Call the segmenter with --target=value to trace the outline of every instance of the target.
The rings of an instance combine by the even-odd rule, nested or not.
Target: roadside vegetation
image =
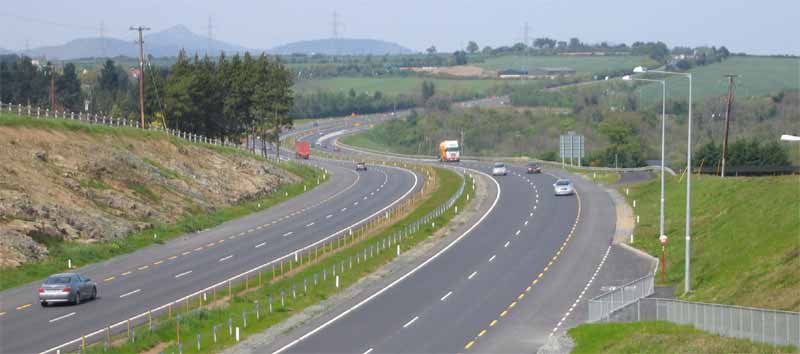
[[[218,302],[201,303],[195,300],[185,308],[177,306],[172,318],[158,318],[152,332],[148,331],[146,326],[138,327],[135,341],[129,340],[125,334],[115,338],[111,351],[124,352],[143,352],[157,347],[159,351],[191,353],[219,351],[236,343],[235,337],[228,333],[228,323],[240,329],[242,340],[253,334],[262,332],[311,306],[331,297],[374,272],[397,257],[394,246],[379,252],[377,246],[389,236],[440,206],[454,194],[459,186],[461,177],[453,172],[445,169],[434,168],[437,184],[434,190],[415,208],[401,219],[384,228],[379,228],[358,241],[323,253],[318,260],[276,278],[274,273],[264,272],[264,284],[256,286],[256,278],[245,284],[235,285],[232,290],[232,298],[221,295]],[[405,252],[430,237],[433,233],[446,226],[456,213],[450,211],[406,236],[400,244],[401,252]],[[469,192],[464,192],[456,204],[462,212],[469,202],[466,197]],[[105,353],[104,344],[97,344],[88,348],[87,353]],[[333,267],[338,268],[339,288],[335,285]],[[200,349],[196,348],[198,335],[200,340]],[[468,177],[465,185],[469,185],[473,182]],[[256,306],[259,306],[259,315],[256,319]],[[217,337],[216,343],[213,336],[216,327]],[[247,317],[247,326],[243,316]],[[178,332],[181,339],[178,343]],[[323,272],[328,275],[324,279]]]
[[[748,340],[723,337],[695,329],[688,325],[679,325],[661,321],[644,321],[646,322],[623,323],[584,324],[567,331],[576,344],[571,353],[576,354],[590,353],[594,354],[643,353],[704,353],[708,354],[717,353],[721,354],[736,353],[796,353],[798,348],[788,347],[777,347],[766,344],[755,343]]]
[[[685,300],[765,308],[800,312],[800,243],[797,236],[800,225],[800,176],[741,178],[728,177],[724,179],[714,176],[692,176],[692,292],[687,296],[683,296],[684,263],[685,177],[667,177],[666,194],[666,233],[669,238],[666,249],[666,285],[676,285],[676,294]],[[635,246],[656,257],[660,256],[661,248],[658,237],[660,185],[658,179],[629,186],[628,203],[636,202],[634,213],[641,218],[635,230]]]
[[[289,162],[278,164],[234,148],[192,143],[159,132],[130,128],[107,127],[57,119],[35,119],[2,113],[0,117],[0,127],[30,128],[51,132],[75,132],[89,135],[88,140],[110,138],[116,141],[131,139],[138,141],[147,141],[150,145],[168,144],[245,157],[258,164],[266,164],[285,170],[299,178],[299,182],[280,185],[273,193],[261,194],[242,200],[238,204],[210,209],[197,205],[187,208],[185,213],[170,222],[150,221],[153,226],[126,236],[89,243],[66,240],[56,235],[37,233],[31,235],[35,241],[47,247],[48,254],[40,261],[2,269],[3,275],[0,279],[0,290],[11,288],[66,270],[68,259],[75,268],[110,259],[116,256],[132,252],[156,243],[163,243],[177,236],[213,227],[222,223],[272,206],[302,193],[305,186],[314,188],[321,172],[314,168]],[[117,188],[121,194],[127,190],[137,197],[154,204],[162,204],[162,198],[174,198],[177,192],[163,189],[160,185],[146,185],[140,181],[134,180],[120,182],[112,176],[81,179],[78,186],[102,193]],[[181,180],[182,175],[151,158],[142,157],[142,163],[149,165],[161,178]],[[120,151],[129,151],[133,146],[117,146]],[[9,169],[17,167],[24,170],[27,166],[4,166]],[[11,185],[0,185],[11,189]]]

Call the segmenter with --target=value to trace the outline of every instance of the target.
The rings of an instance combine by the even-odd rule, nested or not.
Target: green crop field
[[[574,69],[580,74],[588,74],[612,70],[619,70],[630,69],[640,65],[651,66],[657,64],[645,56],[585,56],[581,57],[571,56],[502,56],[487,59],[484,63],[476,64],[479,66],[486,69],[496,70],[525,68],[529,69],[545,67],[568,67]]]
[[[748,57],[732,57],[723,62],[694,68],[691,71],[693,75],[693,98],[696,103],[707,98],[722,96],[727,93],[728,82],[724,75],[730,74],[739,75],[735,80],[735,88],[734,92],[737,97],[761,96],[773,94],[783,90],[800,90],[800,59],[794,58]],[[686,79],[679,77],[668,79],[668,100],[685,100],[688,95],[688,84]],[[641,87],[644,103],[660,102],[661,92],[660,83]]]
[[[383,94],[392,95],[402,94],[411,95],[419,94],[421,83],[426,80],[434,82],[437,92],[458,94],[481,93],[492,87],[508,82],[512,83],[519,83],[517,81],[470,79],[448,79],[413,77],[389,77],[375,78],[353,77],[334,78],[317,80],[302,80],[297,82],[294,87],[296,92],[335,91],[347,92],[352,88],[358,93],[365,92],[371,94],[380,90]]]

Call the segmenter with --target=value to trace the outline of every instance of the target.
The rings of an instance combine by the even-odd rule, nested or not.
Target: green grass
[[[644,321],[646,322],[624,323],[584,324],[567,331],[576,343],[572,353],[576,354],[591,353],[595,354],[606,353],[612,354],[633,353],[718,353],[722,354],[735,353],[797,353],[797,348],[789,347],[776,347],[771,345],[752,342],[748,340],[723,337],[695,329],[688,325],[679,325],[661,321]]]
[[[4,275],[0,277],[0,290],[4,290],[43,278],[66,269],[67,260],[71,258],[73,266],[79,267],[102,261],[146,247],[154,243],[159,243],[184,234],[213,227],[223,223],[272,206],[302,193],[304,183],[313,188],[321,174],[318,170],[291,162],[278,165],[301,178],[302,182],[280,186],[275,193],[261,196],[234,206],[219,209],[209,213],[198,210],[169,224],[160,224],[153,227],[117,240],[88,244],[60,241],[48,242],[49,256],[41,262],[25,264],[18,267],[0,269]],[[132,128],[114,128],[58,119],[34,119],[4,113],[0,115],[0,126],[76,132],[92,135],[109,135],[130,137],[140,139],[166,139],[175,144],[194,144],[159,132],[144,131]],[[268,163],[275,163],[238,149],[205,144],[195,144],[204,148],[227,154],[237,154]],[[129,183],[126,187],[140,196],[157,202],[161,199],[157,192],[137,183]],[[102,181],[92,179],[79,182],[82,186],[97,189],[107,189],[111,187]],[[164,177],[172,178],[176,173],[152,161],[145,161],[158,169]]]
[[[371,139],[370,135],[363,133],[360,134],[355,134],[347,135],[339,139],[343,144],[352,146],[365,148],[378,151],[387,152],[395,152],[385,145],[378,142],[373,139]]]
[[[620,175],[618,172],[608,171],[594,171],[584,170],[566,167],[569,172],[580,175],[595,183],[603,185],[610,185],[615,184],[620,180]]]
[[[526,68],[530,70],[535,68],[550,67],[568,67],[576,70],[577,74],[589,74],[607,71],[630,69],[640,65],[651,66],[656,64],[650,59],[643,56],[534,56],[501,56],[487,59],[485,62],[476,64],[482,68],[494,70]]]
[[[692,176],[692,293],[684,298],[688,300],[794,311],[800,311],[800,240],[797,235],[800,228],[800,177],[796,176],[721,179],[715,176]],[[666,234],[670,238],[666,248],[667,283],[676,286],[676,294],[682,295],[684,270],[685,178],[679,182],[680,177],[668,177],[666,188]],[[636,200],[635,214],[640,216],[640,223],[635,230],[636,240],[635,246],[654,256],[660,256],[661,247],[658,241],[659,181],[654,180],[630,186],[629,202]]]
[[[386,95],[418,95],[423,81],[432,81],[438,93],[466,95],[471,94],[480,94],[495,86],[507,83],[512,84],[518,83],[520,81],[513,81],[489,79],[454,79],[426,78],[414,76],[407,77],[365,78],[344,77],[316,80],[302,80],[297,82],[294,87],[295,91],[299,92],[330,91],[347,93],[352,88],[358,93],[366,92],[370,95],[379,90]]]
[[[737,97],[763,96],[777,93],[782,90],[800,90],[800,82],[797,78],[800,74],[800,60],[793,58],[749,57],[731,57],[724,62],[698,67],[691,69],[693,76],[693,102],[700,102],[706,98],[723,96],[727,94],[728,81],[724,76],[728,74],[738,75],[734,92]],[[685,78],[673,77],[668,80],[667,84],[668,90],[667,95],[670,100],[688,100],[688,83]],[[647,104],[653,104],[660,101],[662,92],[659,84],[642,86],[642,100]]]
[[[347,248],[342,249],[319,262],[289,277],[273,283],[266,282],[262,287],[243,295],[237,295],[227,306],[213,310],[199,310],[193,315],[184,317],[181,321],[181,334],[184,354],[198,352],[196,345],[197,334],[201,335],[201,352],[216,352],[235,344],[233,337],[229,336],[227,330],[227,323],[230,318],[234,327],[240,327],[242,338],[261,332],[310,306],[330,297],[373,272],[396,257],[396,253],[391,250],[376,254],[367,260],[358,262],[354,259],[352,269],[336,272],[340,277],[341,288],[337,289],[329,274],[334,263],[349,265],[350,258],[361,252],[367,247],[385,238],[405,225],[414,221],[443,203],[455,192],[460,182],[457,174],[443,169],[435,169],[440,182],[439,187],[418,208],[398,222],[378,234]],[[146,333],[142,327],[139,333],[145,333],[137,338],[135,343],[128,342],[121,346],[112,348],[116,352],[139,352],[152,348],[160,343],[169,343],[163,352],[177,352],[176,334],[177,330],[175,321],[161,321],[161,325],[151,333]],[[455,214],[447,213],[435,220],[437,227],[426,226],[404,239],[401,247],[405,251],[427,238],[437,229],[445,226]],[[255,301],[262,303],[260,320],[255,319]],[[212,343],[212,327],[218,325],[218,343]],[[97,345],[89,348],[89,353],[103,353],[103,345]],[[467,203],[465,192],[457,203],[461,211]],[[267,300],[272,295],[275,312],[269,314]],[[280,306],[280,292],[285,291],[287,304],[284,308]],[[321,273],[323,268],[329,271],[328,281],[322,281]],[[292,298],[291,290],[293,285],[297,286],[297,299]],[[309,287],[307,294],[303,288],[303,279],[308,279]],[[312,280],[315,273],[319,275],[319,284],[314,286]],[[247,312],[248,327],[244,329],[243,312]],[[244,285],[234,287],[234,292],[244,290]],[[272,274],[267,272],[265,278]]]

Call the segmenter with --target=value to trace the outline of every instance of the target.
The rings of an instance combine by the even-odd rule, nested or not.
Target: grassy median
[[[142,334],[133,341],[126,335],[117,338],[117,343],[111,350],[115,352],[140,352],[148,350],[154,351],[194,353],[201,352],[215,352],[235,344],[235,335],[230,334],[228,324],[233,328],[239,327],[242,340],[249,335],[261,332],[285,320],[295,314],[332,296],[370,274],[397,257],[396,248],[399,244],[403,253],[446,225],[455,215],[453,208],[412,233],[406,234],[400,243],[391,243],[389,237],[446,202],[456,191],[460,183],[460,177],[452,171],[436,168],[437,188],[412,211],[390,226],[377,229],[375,234],[370,234],[363,240],[329,253],[316,263],[307,263],[305,267],[281,279],[271,282],[272,273],[268,271],[260,275],[254,275],[251,281],[231,287],[232,298],[226,298],[227,294],[209,295],[221,299],[217,306],[211,301],[202,304],[199,299],[187,305],[179,321],[176,315],[182,311],[178,305],[172,318],[161,318],[151,333],[145,326],[138,329]],[[462,212],[468,202],[466,191],[455,203]],[[101,353],[105,351],[104,345],[98,344],[89,348],[89,353]],[[337,289],[334,274],[339,277],[339,286]],[[468,178],[465,182],[468,187],[473,182]],[[217,335],[214,339],[215,327]]]

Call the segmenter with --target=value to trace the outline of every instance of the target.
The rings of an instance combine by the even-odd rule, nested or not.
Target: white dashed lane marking
[[[219,262],[223,262],[228,260],[234,257],[232,256],[234,255],[230,255],[219,259]]]
[[[329,219],[334,215],[330,214],[326,216],[326,219]]]
[[[492,262],[496,257],[496,255],[492,255],[489,259],[489,262]]]
[[[468,278],[468,279],[472,279],[476,274],[477,276],[477,271],[475,271],[469,275]]]
[[[403,328],[406,328],[412,325],[418,318],[418,316],[415,316],[414,318],[409,321],[405,324],[404,323]]]
[[[264,246],[265,244],[265,242],[264,242],[257,244],[255,247],[255,248],[259,248]]]
[[[137,289],[130,292],[120,295],[120,298],[124,298],[131,295],[135,294],[141,291],[141,289]]]
[[[293,232],[291,231],[289,232],[288,232],[284,234],[283,233],[283,237],[287,237],[293,234]]]
[[[192,273],[192,270],[191,270],[175,275],[175,278],[179,278],[187,275]]]
[[[441,301],[445,301],[452,293],[452,291],[449,291],[448,293],[443,296],[440,300]]]
[[[316,222],[312,222],[308,224],[307,223],[306,227],[310,227],[314,225],[315,223]]]
[[[68,314],[49,320],[49,323],[51,323],[67,318],[75,315],[76,313],[77,312],[73,312]]]

